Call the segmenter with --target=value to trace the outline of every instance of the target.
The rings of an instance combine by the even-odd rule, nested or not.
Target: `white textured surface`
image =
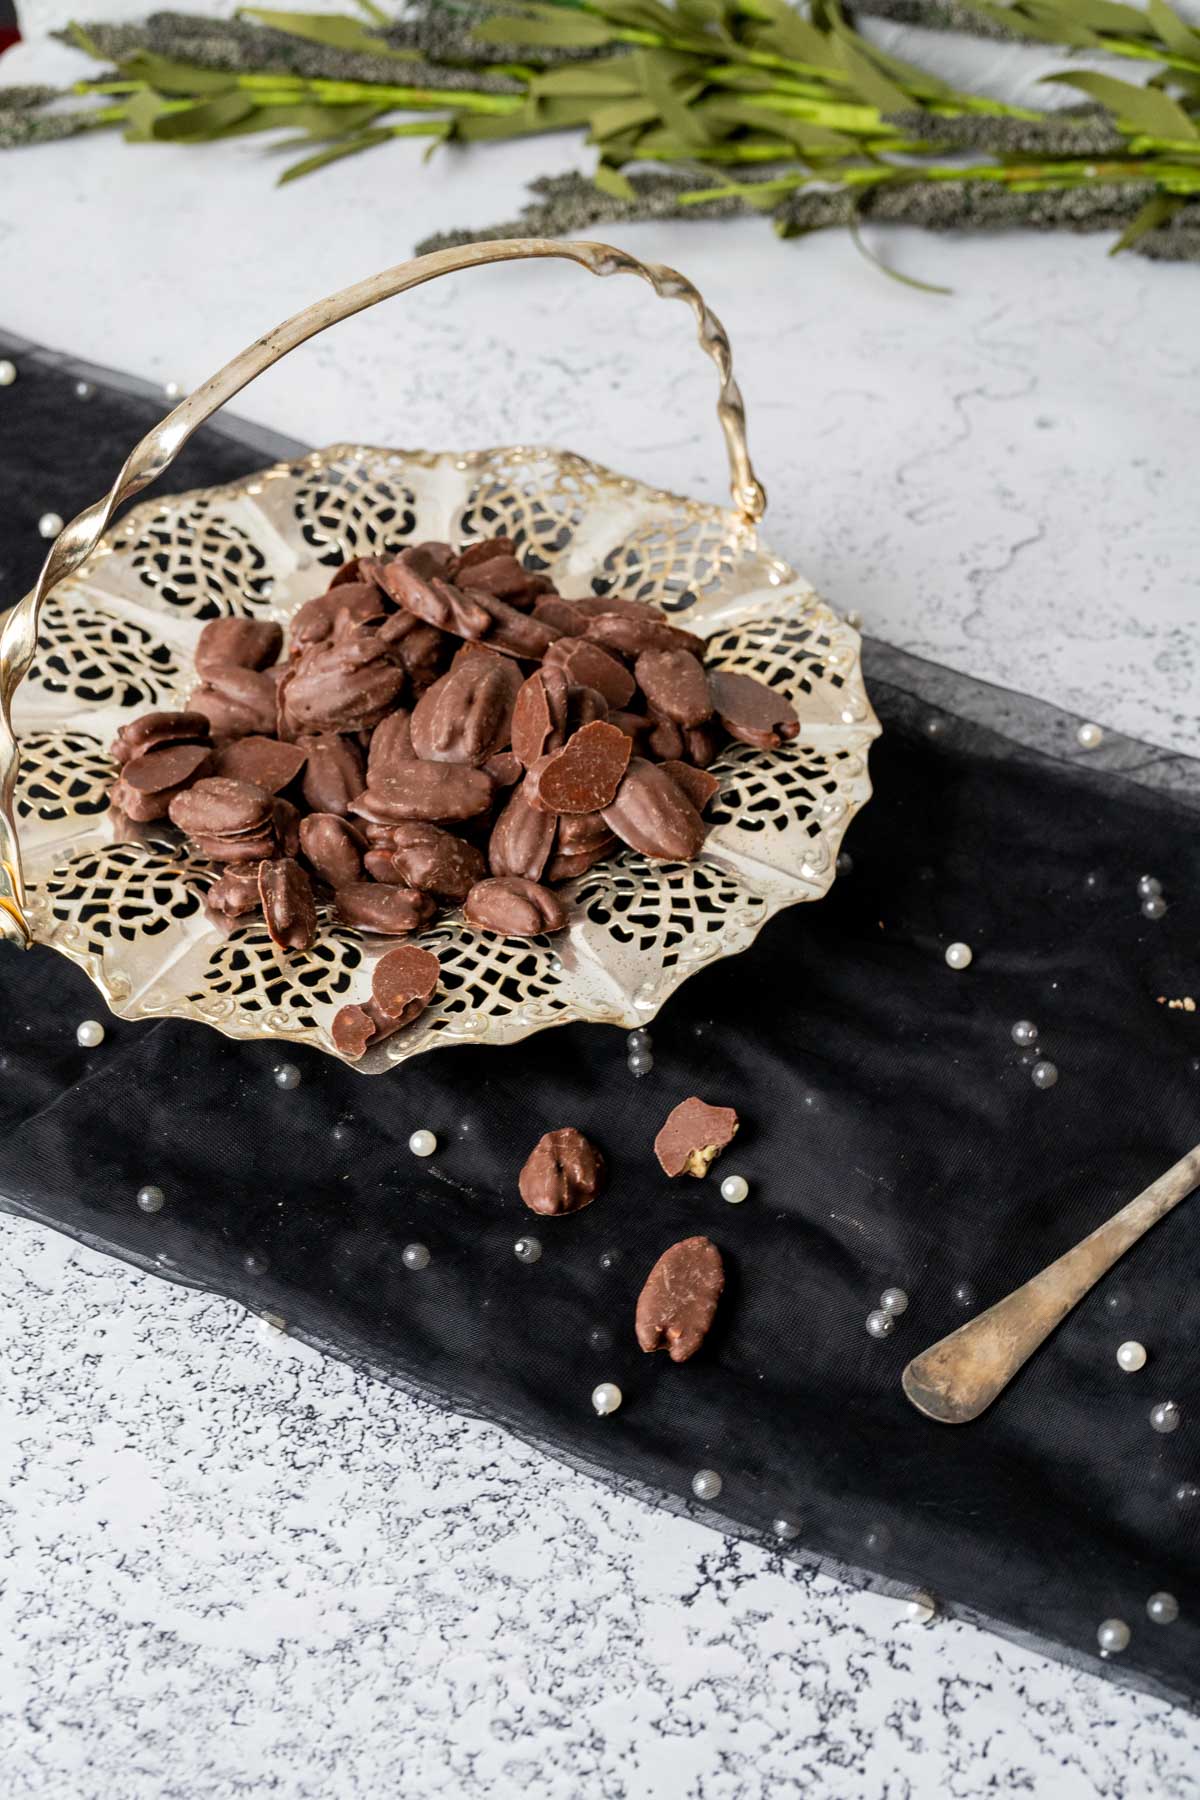
[[[274,1339],[221,1302],[166,1288],[24,1224],[0,1219],[0,1758],[6,1794],[84,1800],[413,1795],[562,1797],[905,1796],[1196,1796],[1200,1722],[954,1624],[898,1628],[898,1604],[848,1592],[596,1488],[477,1424],[445,1418]],[[751,222],[614,233],[636,251],[679,263],[702,287],[733,333],[759,465],[772,495],[768,539],[875,634],[1165,743],[1196,749],[1199,532],[1194,483],[1199,358],[1195,271],[1107,261],[1098,242],[1026,238],[950,243],[899,233],[886,247],[904,267],[958,289],[946,302],[885,283],[837,236],[785,247]],[[262,329],[315,296],[401,256],[429,229],[513,216],[525,177],[579,155],[564,138],[421,163],[401,144],[276,194],[261,143],[178,151],[95,140],[6,157],[0,187],[0,320],[24,335],[153,377],[195,383]],[[320,340],[244,398],[242,411],[312,441],[351,436],[429,446],[551,438],[666,485],[716,498],[721,466],[709,378],[676,313],[636,289],[545,266],[488,272],[407,297]],[[0,80],[32,79],[77,60],[36,45],[4,59]]]

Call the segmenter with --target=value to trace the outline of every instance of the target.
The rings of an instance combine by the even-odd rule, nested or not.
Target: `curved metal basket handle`
[[[247,348],[182,402],[134,447],[105,498],[74,517],[55,540],[34,589],[9,612],[0,635],[0,937],[26,946],[31,942],[13,806],[20,754],[11,722],[12,699],[33,660],[43,599],[91,555],[117,507],[163,474],[193,432],[253,379],[299,345],[335,323],[392,296],[458,270],[511,260],[562,258],[601,276],[628,273],[646,280],[660,297],[685,301],[696,316],[699,343],[716,366],[720,381],[717,409],[726,444],[735,512],[750,526],[762,518],[767,498],[752,469],[747,446],[743,400],[732,373],[732,354],[724,328],[689,281],[667,266],[644,263],[624,251],[600,243],[518,239],[470,244],[425,255],[371,277],[311,305]]]

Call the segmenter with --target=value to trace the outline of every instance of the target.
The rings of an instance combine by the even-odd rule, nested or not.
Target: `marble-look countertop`
[[[902,1609],[601,1489],[482,1424],[443,1415],[271,1334],[232,1306],[121,1267],[23,1221],[0,1218],[0,1750],[5,1795],[84,1800],[423,1796],[717,1800],[791,1793],[865,1800],[1023,1792],[1057,1799],[1200,1795],[1200,1720],[951,1621],[906,1624]],[[886,282],[838,235],[785,245],[756,221],[615,230],[617,242],[685,269],[731,331],[757,459],[771,495],[767,539],[877,636],[1167,745],[1197,750],[1200,534],[1193,466],[1200,406],[1196,271],[1106,258],[1097,241],[1023,237],[949,243],[897,232],[883,246],[900,266],[956,291],[943,300]],[[435,158],[401,142],[279,192],[260,140],[187,150],[97,138],[5,157],[0,184],[0,320],[19,334],[153,379],[191,384],[303,302],[398,259],[438,226],[513,217],[529,175],[586,159],[567,138]],[[475,273],[404,297],[319,339],[241,398],[241,412],[301,438],[466,448],[522,440],[559,442],[669,487],[717,499],[723,478],[711,380],[682,314],[636,287],[545,264]],[[0,83],[77,73],[75,55],[38,41],[0,63]]]

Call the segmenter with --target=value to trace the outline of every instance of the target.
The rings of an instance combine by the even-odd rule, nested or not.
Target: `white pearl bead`
[[[77,1028],[76,1035],[77,1043],[84,1048],[95,1048],[102,1044],[105,1038],[105,1028],[99,1021],[90,1019],[81,1022]]]
[[[1044,1059],[1035,1063],[1031,1073],[1031,1078],[1035,1086],[1043,1090],[1047,1090],[1053,1087],[1058,1081],[1058,1068],[1053,1062]]]
[[[1154,894],[1144,899],[1141,906],[1141,913],[1147,918],[1155,921],[1164,917],[1168,909],[1167,903],[1161,894]]]
[[[1035,1043],[1038,1036],[1038,1026],[1031,1020],[1018,1020],[1013,1025],[1010,1033],[1013,1042],[1019,1046],[1026,1047]]]
[[[74,385],[75,397],[81,401],[86,401],[94,397],[95,387],[90,381],[80,379]]]
[[[1130,1642],[1131,1634],[1129,1626],[1122,1619],[1107,1619],[1097,1629],[1097,1640],[1102,1651],[1109,1654],[1119,1653],[1125,1650]]]
[[[1092,722],[1086,722],[1079,726],[1076,735],[1080,747],[1086,750],[1096,749],[1102,742],[1104,733],[1100,726]]]
[[[837,857],[835,865],[836,873],[843,878],[847,877],[853,873],[854,864],[850,853],[843,851]]]
[[[1179,1604],[1174,1595],[1164,1591],[1150,1595],[1146,1605],[1147,1613],[1152,1622],[1163,1624],[1173,1623],[1179,1616]]]
[[[1144,899],[1162,895],[1162,882],[1151,874],[1143,874],[1137,882],[1137,892],[1140,898]]]
[[[514,1243],[514,1253],[519,1261],[529,1264],[537,1263],[542,1255],[542,1245],[536,1237],[527,1236],[519,1239]]]
[[[179,399],[183,391],[180,383],[176,381],[172,380],[165,383],[163,387],[164,396],[169,400],[175,400]]]
[[[779,1541],[790,1541],[799,1535],[801,1528],[800,1524],[791,1518],[782,1515],[773,1519],[771,1528],[773,1534]]]
[[[432,1156],[438,1148],[438,1142],[436,1136],[430,1129],[419,1129],[411,1134],[408,1145],[411,1153],[420,1158],[426,1158]]]
[[[730,1204],[740,1204],[746,1200],[749,1192],[749,1185],[746,1179],[739,1175],[729,1175],[723,1179],[720,1185],[721,1197]]]
[[[275,1084],[281,1089],[286,1091],[295,1089],[300,1084],[301,1078],[300,1070],[293,1063],[281,1063],[274,1068],[273,1077]]]
[[[1172,1399],[1155,1405],[1150,1412],[1149,1419],[1152,1429],[1163,1434],[1171,1433],[1177,1429],[1180,1423],[1180,1412],[1177,1404]]]
[[[938,1609],[936,1598],[926,1590],[917,1590],[906,1605],[906,1620],[911,1623],[924,1625],[930,1623],[936,1617]]]
[[[898,1287],[889,1287],[880,1295],[880,1307],[890,1315],[897,1317],[904,1313],[908,1307],[909,1301],[907,1293]]]
[[[878,1308],[869,1313],[865,1322],[865,1327],[868,1333],[879,1340],[891,1335],[895,1328],[895,1320],[891,1313]]]
[[[0,361],[0,387],[6,387],[11,385],[16,381],[18,372],[15,364],[6,358]]]
[[[956,942],[949,945],[945,952],[945,960],[949,967],[955,970],[962,970],[967,968],[973,960],[973,952],[968,944],[960,942]]]
[[[605,1382],[597,1385],[592,1391],[591,1400],[594,1409],[599,1416],[606,1416],[615,1412],[622,1403],[622,1392],[615,1383]]]
[[[1116,1359],[1120,1368],[1126,1372],[1137,1372],[1143,1368],[1147,1360],[1147,1354],[1143,1345],[1136,1341],[1131,1340],[1122,1343],[1117,1349]]]
[[[695,1474],[691,1483],[693,1494],[699,1499],[707,1501],[716,1499],[721,1493],[723,1484],[721,1476],[715,1470],[703,1469]]]
[[[138,1192],[136,1198],[139,1209],[147,1213],[155,1213],[161,1210],[165,1203],[165,1195],[160,1186],[149,1184],[142,1187]]]
[[[57,513],[48,511],[39,517],[38,526],[39,535],[45,540],[54,539],[61,533],[64,527],[64,521]]]
[[[431,1260],[431,1254],[427,1246],[421,1243],[413,1243],[406,1246],[402,1252],[402,1261],[405,1267],[412,1271],[419,1271],[427,1268]]]

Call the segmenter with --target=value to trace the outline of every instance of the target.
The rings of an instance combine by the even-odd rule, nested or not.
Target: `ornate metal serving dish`
[[[731,744],[713,767],[721,782],[705,851],[694,864],[659,864],[627,850],[571,884],[569,931],[530,943],[502,940],[446,915],[419,939],[441,959],[441,991],[421,1019],[353,1065],[370,1074],[443,1044],[512,1042],[550,1025],[582,1020],[632,1027],[646,1023],[683,979],[716,958],[745,949],[778,909],[827,892],[844,828],[870,794],[866,750],[879,729],[862,686],[858,637],[757,536],[764,500],[746,453],[742,408],[723,330],[684,278],[601,245],[516,241],[435,253],[319,304],[258,343],[182,404],[132,452],[109,496],[65,527],[33,592],[7,617],[0,650],[0,927],[12,940],[50,945],[82,965],[120,1016],[196,1018],[236,1037],[306,1042],[337,1056],[329,1028],[339,1006],[368,994],[372,965],[390,945],[325,919],[310,953],[283,957],[259,920],[220,930],[203,906],[216,869],[192,855],[169,825],[116,829],[106,801],[114,770],[107,748],[120,724],[143,710],[181,707],[194,684],[191,650],[205,621],[229,613],[286,621],[344,559],[430,537],[458,542],[503,532],[566,593],[605,592],[652,601],[708,640],[711,662],[753,674],[789,696],[803,721],[799,739],[774,753]],[[564,256],[599,274],[631,272],[690,304],[722,380],[719,413],[729,449],[735,505],[730,511],[661,493],[562,450],[514,448],[455,455],[339,445],[228,486],[142,503],[105,535],[114,507],[162,472],[191,431],[262,368],[334,320],[445,271],[520,256]]]

